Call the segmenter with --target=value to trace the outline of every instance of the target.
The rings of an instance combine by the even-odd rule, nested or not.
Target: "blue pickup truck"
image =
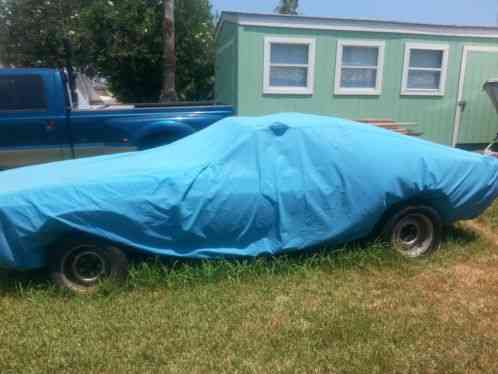
[[[70,81],[62,70],[50,69],[0,69],[0,170],[67,159],[147,149],[172,142],[204,128],[225,117],[233,115],[233,107],[218,105],[134,106],[110,106],[105,108],[80,110],[73,104]]]

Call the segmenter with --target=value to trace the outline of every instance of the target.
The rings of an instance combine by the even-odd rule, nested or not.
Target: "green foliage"
[[[213,97],[214,77],[215,49],[215,24],[209,0],[175,0],[176,35],[177,73],[177,92],[180,99],[189,100],[211,99]]]
[[[5,14],[6,5],[6,1],[4,0],[0,0],[0,68],[4,62],[5,58],[6,51],[5,50],[5,43],[7,36],[7,17],[6,19],[7,14]]]
[[[87,45],[92,45],[93,60],[99,73],[108,79],[113,93],[122,101],[135,102],[157,101],[160,95],[163,72],[163,8],[162,1],[154,0],[123,0],[117,1],[97,0],[85,10],[82,16],[82,23]],[[177,0],[175,6],[176,48],[177,60],[176,84],[179,100],[195,100],[211,98],[214,81],[214,21],[211,12],[211,6],[208,0]]]
[[[280,0],[279,5],[275,8],[275,12],[286,15],[298,15],[299,0]]]
[[[162,6],[159,1],[149,0],[122,0],[118,1],[96,0],[92,5],[84,10],[82,14],[83,43],[89,46],[88,50],[96,69],[100,74],[108,79],[111,90],[120,100],[129,102],[154,101],[159,97],[162,78]]]
[[[77,69],[98,74],[108,79],[111,90],[122,102],[137,102],[158,101],[163,75],[163,0],[0,0],[0,52],[4,63],[29,67],[39,66],[58,67],[64,65],[63,37],[69,35],[74,47],[74,64]],[[214,21],[209,0],[175,0],[175,19],[177,52],[177,89],[179,100],[211,99],[214,80]]]
[[[3,62],[8,64],[31,67],[42,66],[59,67],[64,64],[64,53],[62,40],[65,35],[77,40],[80,13],[84,5],[88,5],[92,1],[74,0],[2,0],[0,10],[0,42]],[[81,48],[76,48],[77,52]]]

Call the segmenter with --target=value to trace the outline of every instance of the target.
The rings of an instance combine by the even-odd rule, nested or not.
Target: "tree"
[[[176,0],[175,10],[176,30],[176,47],[177,67],[176,74],[177,92],[180,99],[185,100],[208,100],[213,98],[214,82],[215,50],[215,23],[210,2],[209,0]]]
[[[142,102],[159,100],[162,92],[165,73],[165,60],[168,60],[168,69],[174,66],[164,47],[166,43],[164,39],[164,3],[160,0],[121,0],[114,3],[104,0],[95,0],[94,4],[86,10],[82,17],[82,21],[88,41],[87,45],[93,45],[93,53],[98,72],[108,79],[113,93],[122,101]],[[174,8],[176,57],[176,92],[179,99],[184,100],[211,99],[214,82],[214,37],[215,27],[209,0],[176,0]],[[171,99],[164,91],[162,97],[166,100]]]
[[[86,50],[94,64],[97,72],[108,80],[110,89],[119,100],[127,102],[144,102],[157,101],[161,91],[163,73],[162,69],[163,63],[162,57],[163,45],[162,31],[163,7],[162,2],[155,0],[121,0],[117,1],[101,0],[95,0],[92,5],[84,9],[81,16],[82,35],[85,40],[82,44],[87,46]]]
[[[5,62],[5,58],[6,52],[5,47],[8,29],[7,26],[7,15],[5,11],[7,4],[5,0],[0,0],[0,67],[2,67]]]
[[[164,0],[164,18],[163,22],[164,36],[164,44],[163,57],[164,61],[163,80],[163,84],[161,96],[161,101],[165,102],[170,101],[174,101],[177,99],[176,88],[176,61],[175,38],[174,7],[174,0]]]
[[[62,41],[64,37],[70,36],[76,40],[80,13],[83,7],[92,1],[75,0],[1,0],[0,5],[0,50],[2,54],[2,61],[7,64],[26,67],[45,66],[58,67],[64,65],[64,50]]]
[[[164,71],[164,4],[163,0],[0,0],[0,18],[0,50],[2,62],[27,67],[39,66],[58,67],[64,65],[63,37],[69,36],[73,45],[75,66],[77,70],[95,73],[108,79],[112,93],[122,102],[143,102],[158,101],[161,94]],[[182,100],[212,99],[214,80],[214,37],[215,27],[209,0],[176,0],[174,10],[176,41],[176,86],[178,98]]]
[[[298,15],[299,0],[280,0],[279,5],[275,8],[275,12],[286,15]]]

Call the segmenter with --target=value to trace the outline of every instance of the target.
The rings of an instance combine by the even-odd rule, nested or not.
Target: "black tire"
[[[427,206],[407,206],[397,211],[388,218],[382,230],[382,236],[385,242],[389,244],[398,252],[406,257],[414,258],[430,254],[439,248],[441,242],[443,227],[440,215],[435,209]]]
[[[111,279],[114,281],[124,281],[128,274],[128,260],[126,254],[120,249],[114,246],[108,244],[98,243],[90,240],[82,241],[66,241],[49,250],[49,269],[51,277],[58,287],[70,290],[77,293],[86,293],[94,291],[98,283],[106,279]]]

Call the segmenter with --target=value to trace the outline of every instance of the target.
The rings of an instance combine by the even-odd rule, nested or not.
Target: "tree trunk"
[[[164,75],[163,80],[163,84],[160,101],[162,102],[177,101],[176,86],[176,58],[175,35],[174,10],[174,0],[164,0],[164,20],[163,24],[164,32],[164,50],[163,54],[164,64],[163,71]]]

